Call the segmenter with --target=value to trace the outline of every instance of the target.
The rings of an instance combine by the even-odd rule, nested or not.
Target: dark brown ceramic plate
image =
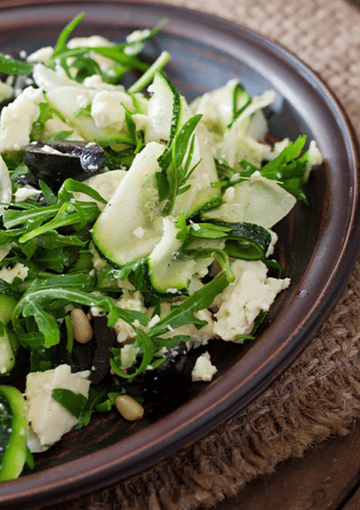
[[[89,427],[71,433],[49,451],[36,458],[36,467],[33,473],[26,471],[19,480],[0,484],[0,503],[9,508],[26,508],[39,504],[57,501],[104,486],[138,472],[209,431],[213,427],[242,408],[261,392],[290,364],[309,341],[333,306],[345,284],[358,251],[359,209],[359,155],[354,135],[345,114],[331,92],[309,68],[286,50],[253,32],[217,18],[183,9],[158,4],[104,0],[98,1],[70,1],[27,2],[21,1],[1,1],[0,12],[0,51],[9,52],[24,49],[30,52],[42,46],[52,44],[61,28],[81,10],[87,15],[77,31],[78,35],[102,34],[118,42],[133,29],[151,27],[166,16],[170,21],[163,30],[146,48],[149,58],[155,58],[164,48],[174,56],[166,69],[181,92],[189,98],[220,86],[236,76],[252,95],[273,87],[278,93],[270,123],[271,132],[279,138],[287,136],[293,139],[302,132],[315,139],[326,160],[324,167],[315,170],[306,186],[310,206],[297,205],[292,215],[277,227],[280,238],[277,255],[282,263],[284,275],[292,277],[291,287],[278,298],[256,340],[243,346],[214,342],[209,347],[219,371],[211,384],[188,384],[186,375],[168,391],[160,404],[149,406],[143,421],[131,425],[119,419],[117,414],[96,416]]]

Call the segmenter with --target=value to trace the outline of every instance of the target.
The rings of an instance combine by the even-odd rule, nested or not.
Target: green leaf
[[[67,179],[64,183],[64,187],[67,191],[72,192],[76,192],[83,193],[94,199],[94,200],[99,202],[103,204],[106,204],[107,202],[96,190],[82,182],[72,179]]]
[[[259,169],[245,160],[241,160],[240,164],[243,169],[241,173],[241,177],[250,177],[256,171],[260,171],[261,175],[266,178],[277,181],[282,187],[305,203],[307,202],[304,192],[300,189],[300,185],[306,181],[307,175],[307,162],[308,154],[306,152],[301,156],[306,140],[306,135],[302,135],[285,147],[277,157],[265,164],[263,168]]]
[[[79,422],[77,426],[77,430],[83,427],[83,426],[87,426],[90,422],[91,416],[93,411],[96,407],[105,397],[107,393],[107,388],[103,386],[98,386],[96,387],[90,386],[88,399],[85,404],[80,415]]]
[[[61,32],[59,36],[55,45],[53,53],[50,60],[52,62],[63,52],[67,49],[67,41],[71,33],[79,24],[83,19],[86,13],[81,12],[69,23],[65,27]]]
[[[124,371],[120,368],[121,362],[119,364],[119,359],[115,358],[110,360],[110,365],[117,376],[127,379],[132,379],[147,369],[147,368],[151,363],[154,353],[154,346],[149,335],[135,327],[137,334],[136,339],[134,345],[141,348],[142,354],[142,359],[141,363],[139,367],[135,372],[131,374]],[[113,351],[117,352],[116,350]]]
[[[46,139],[46,140],[51,141],[61,141],[65,140],[74,133],[71,131],[62,130],[55,133],[47,138]]]
[[[76,118],[83,116],[86,117],[91,117],[91,104],[90,104],[85,107],[82,107],[75,111],[73,115]]]
[[[57,388],[52,390],[52,398],[65,408],[69,413],[79,420],[85,408],[88,399],[83,395],[79,393],[76,393],[68,389],[62,388]]]
[[[33,69],[33,65],[30,63],[14,59],[8,55],[0,53],[0,72],[11,75],[24,75],[32,73]]]
[[[128,93],[134,93],[139,92],[149,84],[153,79],[155,73],[162,69],[171,58],[171,55],[167,51],[163,51],[160,55],[155,61],[139,79],[132,85],[128,89]]]
[[[46,183],[46,182],[40,179],[39,180],[39,185],[46,203],[48,205],[54,205],[58,200],[57,196],[55,195],[51,189]]]
[[[157,336],[166,332],[170,326],[170,328],[175,329],[187,324],[193,324],[200,329],[205,324],[194,316],[194,312],[207,308],[211,305],[215,297],[225,289],[229,283],[226,274],[220,272],[213,280],[206,284],[199,290],[189,297],[180,305],[175,307],[170,313],[151,328],[150,332],[151,336]]]
[[[45,348],[49,348],[59,343],[60,339],[58,324],[51,312],[53,303],[61,302],[77,304],[90,307],[98,307],[108,314],[108,325],[112,326],[120,317],[132,326],[136,320],[145,327],[149,318],[143,313],[131,310],[120,309],[113,303],[110,297],[93,295],[88,292],[93,289],[93,278],[84,273],[54,276],[46,280],[36,279],[30,283],[25,293],[17,304],[13,313],[13,325],[20,342],[24,346],[30,346],[35,340],[37,348],[42,344]],[[25,319],[32,316],[37,326],[38,330],[42,335],[42,339],[37,335],[33,335],[34,331],[29,331]]]

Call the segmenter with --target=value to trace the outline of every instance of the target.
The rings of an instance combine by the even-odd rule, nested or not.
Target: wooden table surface
[[[330,439],[309,450],[303,458],[289,460],[279,465],[274,474],[255,481],[249,484],[236,497],[227,499],[216,506],[213,510],[360,510],[360,423],[356,423],[350,435]]]

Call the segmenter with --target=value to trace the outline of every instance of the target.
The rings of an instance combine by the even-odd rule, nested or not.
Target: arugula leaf
[[[263,177],[277,181],[282,187],[302,201],[307,204],[306,196],[299,186],[307,180],[307,165],[308,153],[306,152],[301,156],[306,140],[306,135],[302,135],[285,147],[277,157],[265,164],[263,168],[259,169],[245,160],[241,160],[240,164],[243,169],[241,173],[241,177],[250,177],[255,171],[259,171]]]
[[[76,393],[68,389],[64,388],[55,388],[52,392],[52,398],[65,408],[69,413],[79,420],[84,412],[88,400],[85,396],[80,393]]]
[[[40,112],[38,118],[33,124],[31,132],[31,140],[40,140],[43,135],[45,128],[46,121],[52,117],[54,113],[54,111],[48,102],[41,102],[39,105]]]
[[[91,104],[88,105],[80,108],[73,113],[74,117],[77,118],[82,116],[91,118]]]
[[[71,131],[61,130],[63,131],[59,131],[50,136],[46,138],[46,140],[53,141],[61,141],[65,140],[74,133]]]
[[[211,305],[215,297],[225,289],[229,283],[226,274],[221,273],[215,277],[215,278],[189,297],[178,306],[174,307],[170,313],[151,328],[150,332],[151,336],[158,336],[167,332],[169,327],[175,329],[187,324],[193,324],[199,329],[204,326],[204,321],[199,320],[194,316],[194,312],[207,308]]]
[[[198,161],[195,166],[189,170],[190,162],[193,154],[194,142],[193,133],[202,116],[200,114],[192,117],[184,123],[180,130],[175,134],[172,140],[170,138],[167,150],[160,157],[158,161],[163,173],[166,174],[168,186],[168,199],[163,211],[164,214],[171,214],[174,207],[176,198],[181,192],[181,188],[188,179],[199,163]],[[178,114],[176,114],[176,102],[177,94],[174,97],[174,117],[173,124],[176,132],[179,119]]]
[[[153,358],[154,352],[154,345],[149,335],[137,328],[133,328],[136,330],[137,334],[134,344],[135,347],[140,347],[142,352],[142,360],[140,365],[138,369],[133,373],[128,373],[120,368],[121,365],[120,354],[119,350],[113,349],[114,358],[110,360],[110,365],[116,375],[126,379],[132,379],[144,371],[150,365]]]
[[[155,61],[143,74],[135,83],[128,88],[128,93],[134,93],[139,92],[149,84],[153,79],[155,73],[162,69],[171,58],[171,55],[167,51],[163,51],[160,55]]]
[[[6,54],[0,53],[0,72],[11,75],[25,75],[33,72],[33,64],[26,62],[17,60],[13,58]]]
[[[88,292],[94,288],[93,278],[84,274],[68,274],[51,277],[46,280],[36,279],[30,283],[25,293],[17,304],[13,314],[13,325],[20,342],[23,346],[32,345],[34,341],[33,336],[33,331],[27,331],[25,319],[32,316],[42,337],[37,334],[35,338],[36,347],[43,346],[48,348],[58,344],[60,340],[60,334],[56,319],[47,311],[53,303],[61,300],[65,303],[72,303],[92,307],[98,307],[108,313],[108,325],[112,326],[120,318],[132,325],[136,319],[141,325],[147,325],[148,317],[140,312],[121,309],[115,306],[110,298],[106,296],[97,296]]]
[[[58,56],[66,50],[67,46],[67,41],[71,33],[79,24],[83,19],[86,13],[81,12],[71,21],[67,24],[58,37],[57,41],[55,45],[54,50],[49,63],[53,63]]]

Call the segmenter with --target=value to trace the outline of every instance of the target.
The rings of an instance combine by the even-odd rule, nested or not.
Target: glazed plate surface
[[[36,456],[36,467],[33,473],[26,471],[18,480],[0,484],[0,503],[9,508],[25,508],[87,492],[140,472],[176,450],[203,435],[241,409],[264,390],[296,357],[307,344],[333,307],[345,284],[355,260],[359,245],[359,152],[354,135],[345,114],[332,93],[310,69],[288,51],[251,31],[215,17],[183,9],[160,4],[113,1],[74,1],[37,2],[12,1],[0,2],[0,51],[12,53],[24,49],[29,53],[43,46],[53,45],[60,30],[82,10],[86,17],[74,33],[79,36],[102,35],[120,43],[131,30],[153,27],[163,18],[169,18],[168,24],[146,47],[147,58],[153,60],[165,49],[173,56],[166,69],[179,91],[189,99],[222,85],[236,77],[252,95],[274,88],[278,97],[271,109],[270,132],[279,139],[287,136],[294,140],[299,134],[307,134],[309,140],[315,139],[325,159],[325,164],[314,171],[305,187],[310,207],[298,203],[292,214],[275,228],[280,238],[275,255],[283,266],[283,275],[292,278],[291,286],[279,296],[254,341],[242,345],[213,341],[207,348],[219,372],[211,383],[189,383],[192,361],[177,384],[170,388],[161,403],[148,406],[143,421],[132,424],[120,420],[117,413],[95,416],[89,427],[73,431],[46,453]]]

